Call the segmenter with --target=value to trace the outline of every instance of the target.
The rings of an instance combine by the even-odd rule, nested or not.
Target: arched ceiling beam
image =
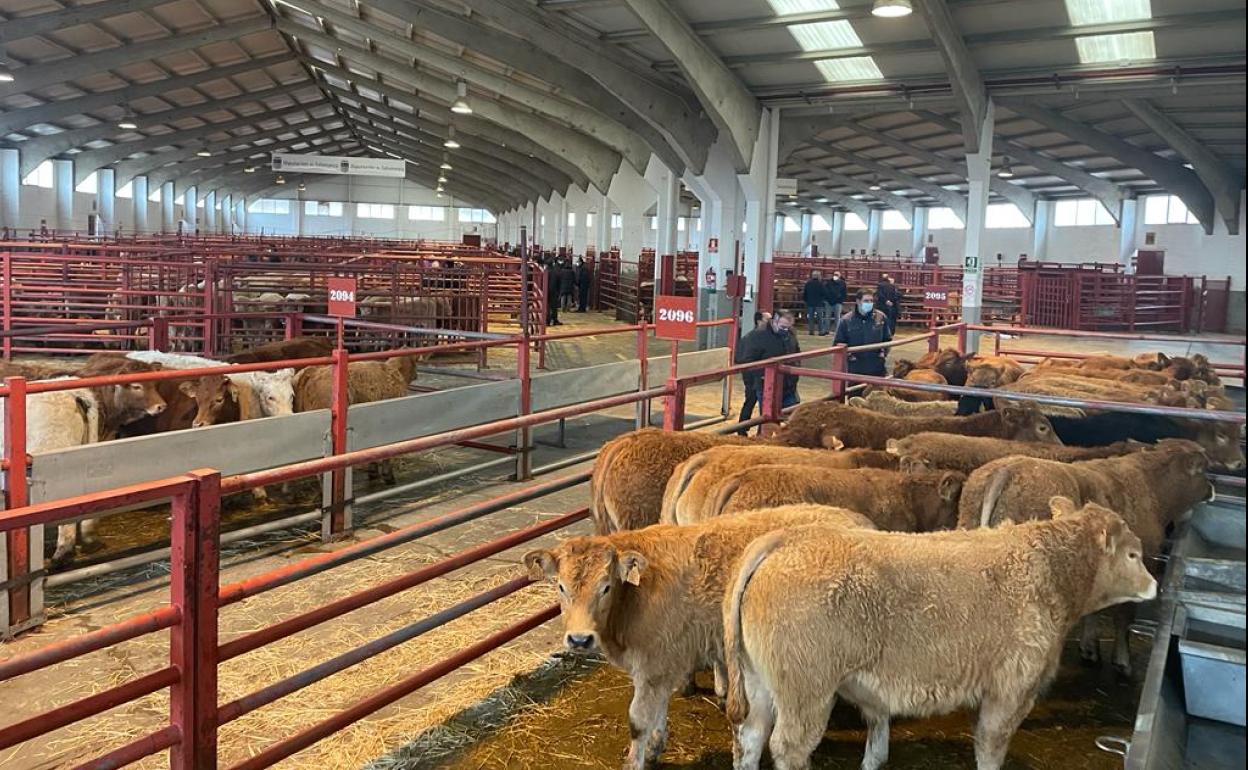
[[[729,137],[737,172],[744,173],[750,168],[760,129],[761,107],[757,100],[741,81],[690,27],[687,21],[664,0],[624,0],[626,4],[672,56],[717,128]],[[679,176],[684,169],[672,169]]]
[[[940,185],[926,181],[916,176],[898,170],[889,165],[866,158],[859,154],[842,150],[824,142],[812,141],[811,146],[835,158],[858,166],[886,178],[890,178],[906,187],[918,190],[927,194],[954,211],[962,221],[966,221],[967,209],[967,199],[959,193],[945,189]]]
[[[954,21],[945,0],[915,0],[914,6],[926,25],[948,73],[954,97],[958,105],[964,129],[962,133],[966,153],[979,153],[979,131],[987,115],[988,107],[988,98],[984,82]]]
[[[197,188],[201,198],[208,190],[219,189],[228,181],[244,175],[248,178],[254,178],[252,173],[272,172],[268,162],[257,163],[257,172],[248,173],[243,169],[252,164],[242,163],[234,163],[209,169],[199,169],[205,174],[197,176],[197,171],[181,176],[177,179],[175,189],[184,190],[192,186]],[[353,140],[324,147],[325,151],[343,155],[354,155],[364,151],[360,141]],[[325,175],[304,174],[309,177],[322,177]]]
[[[360,131],[367,146],[371,145],[385,152],[416,157],[420,159],[419,165],[409,166],[408,173],[409,178],[419,177],[431,189],[436,187],[440,172],[435,155],[408,140],[392,134],[385,134],[369,127],[361,127]],[[484,171],[471,163],[460,160],[459,165],[448,177],[448,182],[443,185],[449,190],[456,185],[472,188],[478,195],[496,200],[526,200],[531,195],[520,190],[532,189],[527,186],[500,184],[502,180],[496,172]],[[532,196],[540,196],[539,192],[533,191]],[[549,195],[549,190],[544,194]]]
[[[814,175],[817,180],[825,180],[838,186],[850,188],[874,197],[888,207],[898,210],[908,222],[912,220],[914,205],[909,199],[884,190],[872,190],[866,182],[804,161],[795,160],[786,165],[790,168],[796,169],[800,173]]]
[[[1083,170],[1046,156],[1037,151],[997,134],[994,143],[1002,153],[1017,161],[1035,168],[1045,174],[1055,176],[1071,184],[1095,198],[1108,210],[1116,223],[1120,221],[1121,202],[1124,198],[1124,191],[1114,183],[1091,174]],[[925,111],[914,111],[915,115],[954,133],[961,133],[961,126],[958,122],[937,113]]]
[[[291,61],[289,51],[278,54],[221,67],[211,67],[198,72],[57,101],[53,101],[34,107],[11,109],[0,115],[0,135],[22,130],[41,123],[54,123],[70,116],[87,114],[102,108],[120,106],[144,98],[163,95],[184,88],[193,87],[203,83],[224,79]],[[137,115],[140,120],[145,116]]]
[[[191,163],[175,163],[160,167],[148,173],[149,188],[158,187],[167,181],[183,181],[197,175],[231,167],[243,160],[237,168],[269,166],[269,157],[256,158],[257,155],[288,151],[293,146],[308,143],[319,155],[360,144],[343,131],[330,131],[309,136],[302,136],[257,147],[251,147]],[[324,143],[317,145],[310,144],[313,139],[326,139]]]
[[[1203,144],[1161,112],[1150,101],[1138,99],[1124,99],[1123,103],[1147,128],[1189,162],[1198,177],[1212,195],[1215,208],[1224,221],[1229,234],[1238,235],[1241,193],[1244,187],[1244,179]]]
[[[40,14],[7,19],[0,26],[0,43],[6,43],[20,39],[44,34],[108,18],[145,10],[160,5],[172,2],[172,0],[110,0],[105,2],[69,7],[56,11]]]
[[[1181,165],[1130,144],[1119,138],[1050,110],[1020,99],[1010,99],[1001,103],[1011,111],[1065,135],[1097,151],[1111,156],[1128,166],[1134,167],[1180,198],[1211,235],[1215,216],[1213,196],[1196,174]]]
[[[145,42],[131,43],[91,53],[70,56],[62,59],[21,68],[14,82],[0,86],[0,98],[38,90],[44,87],[75,80],[135,62],[148,60],[226,40],[235,40],[270,28],[273,22],[265,16],[227,24],[214,26],[195,32],[184,33]]]
[[[551,55],[560,56],[572,66],[588,74],[649,122],[652,127],[668,138],[687,166],[697,174],[703,173],[709,149],[716,139],[716,128],[696,107],[696,97],[686,93],[652,70],[648,71],[621,51],[585,33],[557,14],[537,8],[528,0],[460,0],[465,6]]]
[[[866,223],[870,215],[870,206],[859,200],[846,195],[829,190],[821,185],[803,180],[803,184],[819,197],[840,206],[848,212],[857,215]],[[828,217],[836,213],[836,209],[826,204],[819,204],[816,200],[807,203],[811,208]]]

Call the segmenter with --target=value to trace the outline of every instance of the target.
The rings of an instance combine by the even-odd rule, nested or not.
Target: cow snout
[[[166,408],[166,403],[162,402],[151,406],[150,405],[146,411],[148,415],[155,416],[164,412]]]
[[[595,635],[591,633],[585,634],[578,634],[570,633],[566,635],[566,643],[569,649],[578,650],[591,650],[595,645],[596,639]]]
[[[1158,585],[1156,579],[1150,579],[1147,588],[1139,593],[1138,595],[1141,601],[1148,601],[1154,599],[1158,593]]]

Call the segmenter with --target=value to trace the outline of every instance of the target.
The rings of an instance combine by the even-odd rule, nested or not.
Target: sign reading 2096
[[[354,317],[356,313],[356,302],[357,282],[356,278],[342,277],[331,277],[327,279],[328,297],[328,314],[333,316],[346,317]]]
[[[667,295],[658,295],[655,300],[655,311],[656,337],[660,339],[692,341],[697,339],[696,298]]]

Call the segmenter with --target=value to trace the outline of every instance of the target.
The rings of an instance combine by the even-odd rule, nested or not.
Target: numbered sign
[[[344,277],[330,277],[327,282],[328,290],[328,315],[343,317],[356,317],[357,279]]]
[[[691,341],[696,340],[697,334],[696,323],[697,319],[696,298],[665,295],[658,295],[655,302],[656,337],[660,339]]]
[[[949,306],[949,289],[924,289],[923,306],[926,309],[947,309]]]

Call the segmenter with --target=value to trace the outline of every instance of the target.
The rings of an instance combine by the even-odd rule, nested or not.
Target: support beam
[[[741,81],[691,28],[686,20],[671,7],[666,0],[624,0],[626,4],[671,55],[719,131],[727,133],[730,138],[738,172],[748,171],[757,144],[761,107],[755,97]]]
[[[909,223],[914,209],[914,204],[908,199],[885,190],[870,190],[871,186],[864,181],[803,161],[793,161],[788,164],[789,168],[795,169],[799,172],[814,175],[821,180],[825,180],[842,187],[847,187],[872,196],[876,198],[886,206],[898,210]]]
[[[1166,115],[1162,113],[1149,101],[1140,99],[1124,99],[1123,103],[1145,126],[1188,161],[1198,177],[1212,196],[1215,208],[1225,224],[1230,235],[1238,235],[1241,192],[1244,188],[1244,179],[1231,167]]]
[[[121,228],[115,216],[115,193],[114,174],[112,169],[103,168],[96,171],[96,212],[102,223],[100,233],[105,235]]]
[[[866,253],[873,256],[878,255],[882,226],[882,211],[878,209],[871,209],[867,222],[867,244]]]
[[[171,180],[160,185],[161,194],[160,198],[161,228],[161,233],[174,233],[177,229],[175,187]]]
[[[982,244],[986,231],[986,217],[989,190],[988,181],[991,175],[991,166],[995,112],[993,102],[989,99],[983,123],[978,126],[979,136],[979,153],[968,153],[966,161],[970,177],[968,193],[968,215],[965,221],[964,240],[964,263],[962,293],[962,320],[972,323],[979,323],[982,319],[983,270],[986,262]],[[968,335],[968,352],[978,351],[978,333]]]
[[[1037,202],[1036,217],[1033,223],[1033,245],[1029,257],[1040,262],[1048,259],[1049,230],[1051,223],[1054,201],[1041,200]]]
[[[809,196],[826,199],[830,203],[835,204],[847,211],[860,217],[865,223],[869,217],[871,208],[864,202],[851,196],[835,192],[822,185],[805,180],[801,180],[803,186],[809,188]],[[828,211],[835,211],[818,201],[806,203],[814,210],[823,213],[821,206]]]
[[[1095,150],[1110,155],[1126,165],[1137,169],[1161,186],[1181,198],[1203,226],[1207,234],[1211,234],[1216,214],[1213,197],[1197,175],[1182,166],[1097,129],[1069,118],[1059,113],[1020,99],[1011,99],[1001,104],[1015,114],[1030,119],[1067,136]]]
[[[1130,270],[1131,258],[1136,250],[1136,240],[1137,220],[1139,213],[1139,199],[1124,200],[1122,208],[1122,218],[1119,227],[1119,238],[1118,261]]]
[[[985,85],[956,24],[945,0],[915,0],[914,6],[925,23],[945,65],[945,69],[949,76],[954,96],[962,116],[964,145],[968,153],[980,152],[978,128],[983,122],[989,108]]]
[[[103,19],[146,10],[170,2],[170,0],[111,0],[94,4],[74,6],[51,12],[34,15],[6,19],[0,26],[0,43],[8,43],[12,41],[57,31]]]
[[[133,230],[137,233],[149,233],[149,182],[147,176],[138,176],[131,181],[132,224]]]
[[[14,230],[18,229],[20,222],[20,190],[19,157],[18,150],[13,148],[0,148],[0,226]]]
[[[75,189],[74,170],[74,162],[70,160],[57,159],[52,161],[53,167],[53,188],[55,217],[54,222],[54,228],[58,230],[74,230],[73,216],[74,212],[73,202]]]
[[[48,86],[76,80],[131,63],[156,59],[172,54],[227,40],[236,40],[270,28],[272,22],[266,15],[228,24],[214,26],[197,32],[175,35],[145,42],[131,43],[91,53],[69,56],[63,59],[22,68],[14,82],[0,86],[0,98],[38,90]]]
[[[924,192],[952,210],[965,220],[966,210],[966,199],[958,193],[945,189],[941,186],[896,169],[884,163],[869,159],[859,154],[843,150],[824,142],[811,142],[811,146],[835,158],[858,166],[881,176],[892,179],[906,187]]]

